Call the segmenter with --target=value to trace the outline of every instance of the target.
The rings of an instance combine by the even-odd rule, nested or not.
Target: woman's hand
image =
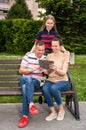
[[[57,68],[58,67],[54,64],[50,64],[52,65],[49,65],[49,69],[56,70]]]

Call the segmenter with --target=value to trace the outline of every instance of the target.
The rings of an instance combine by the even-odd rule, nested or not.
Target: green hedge
[[[24,19],[15,19],[13,20],[0,20],[0,52],[5,52],[15,54],[23,54],[30,50],[32,47],[34,43],[35,38],[37,33],[40,29],[41,25],[42,25],[43,21],[28,20]],[[71,36],[70,35],[70,28],[69,31],[67,26],[63,32],[63,34],[60,35],[62,35],[62,39],[65,47],[67,50],[75,52],[77,54],[85,54],[86,52],[86,35],[83,35],[83,33],[79,34],[76,33],[79,33],[75,30]]]
[[[1,27],[2,28],[2,32],[0,29],[0,35],[1,33],[0,37],[3,39],[0,40],[0,44],[3,48],[4,45],[4,50],[2,49],[1,51],[5,51],[9,53],[16,54],[20,54],[25,53],[31,49],[34,43],[34,42],[36,35],[40,28],[42,23],[42,21],[24,20],[26,19],[17,19],[13,20],[4,20],[0,21],[0,23],[3,23]]]

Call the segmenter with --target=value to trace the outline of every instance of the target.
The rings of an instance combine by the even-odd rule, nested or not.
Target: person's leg
[[[30,102],[29,106],[30,112],[30,114],[38,114],[39,112],[36,106],[33,102]],[[32,78],[34,87],[34,91],[37,90],[35,91],[39,90],[40,86],[40,81],[35,78]]]
[[[27,112],[29,112],[29,109],[26,108],[28,108],[28,104],[33,103],[34,87],[35,81],[35,79],[30,76],[22,76],[20,80],[20,85],[22,89],[23,100],[23,104],[22,113],[25,114]],[[36,84],[38,85],[37,81]],[[39,81],[38,80],[38,82],[39,82]]]
[[[62,101],[61,92],[66,91],[69,89],[69,82],[67,81],[60,81],[55,83],[51,86],[50,90],[51,88],[50,92],[51,90],[51,95],[55,98],[55,102],[56,101],[58,105],[62,104]]]
[[[28,120],[29,109],[28,105],[31,104],[32,104],[31,108],[30,109],[31,114],[38,114],[38,110],[36,108],[34,104],[33,106],[33,100],[34,88],[34,84],[36,84],[36,88],[37,90],[40,84],[39,81],[37,82],[38,81],[33,78],[28,76],[22,76],[20,79],[20,84],[22,91],[22,96],[23,100],[22,107],[22,115],[24,116],[22,116],[18,125],[19,128],[25,127],[28,123],[29,119]]]
[[[69,87],[69,82],[67,81],[61,81],[59,82],[58,82],[52,85],[51,88],[51,93],[58,105],[59,112],[58,113],[57,120],[63,120],[65,113],[62,103],[62,99],[61,94],[62,91],[67,91]]]
[[[22,76],[20,79],[20,86],[22,90],[22,101],[23,99],[22,104],[22,116],[19,122],[18,127],[21,128],[25,127],[28,123],[29,122],[28,113],[29,115],[28,102],[26,94],[26,88],[25,83],[26,77]]]
[[[33,78],[30,76],[24,76],[24,82],[26,91],[26,95],[28,102],[29,105],[32,101],[33,102],[34,89],[34,85]]]
[[[40,86],[40,84],[39,80],[36,79],[30,76],[22,76],[20,80],[20,85],[22,89],[22,94],[23,92],[26,96],[28,103],[28,104],[33,103],[33,100],[34,90],[38,90]]]
[[[45,118],[46,121],[50,121],[56,118],[57,116],[57,112],[56,114],[55,108],[53,103],[52,98],[50,91],[50,87],[51,87],[53,83],[49,81],[46,81],[46,82],[43,87],[42,92],[43,90],[43,94],[47,103],[49,107],[51,112],[50,115]]]
[[[35,91],[39,90],[40,86],[40,84],[39,80],[35,79],[37,78],[32,78],[33,82],[34,90]],[[32,100],[32,102],[30,101],[29,107],[30,107],[34,104]],[[33,98],[33,97],[32,96],[32,98]]]
[[[22,92],[22,101],[23,99],[22,104],[22,113],[23,115],[27,115],[27,117],[29,112],[28,105],[28,101],[27,94],[26,83],[25,85],[27,78],[26,76],[22,76],[20,79],[20,85]]]
[[[43,86],[42,91],[44,97],[49,107],[55,106],[54,105],[52,99],[52,97],[50,91],[50,87],[51,87],[53,83],[49,81],[46,81]]]
[[[33,78],[34,90],[35,91],[39,90],[40,88],[40,81],[34,78]]]

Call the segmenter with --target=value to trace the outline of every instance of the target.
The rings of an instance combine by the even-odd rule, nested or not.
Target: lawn
[[[86,66],[82,67],[84,66],[76,68],[70,68],[69,70],[71,73],[72,77],[73,77],[76,88],[79,101],[86,101]]]
[[[75,67],[71,67],[69,70],[72,76],[76,87],[78,98],[79,101],[86,101],[86,55],[76,55],[75,58]]]
[[[81,101],[86,101],[86,55],[75,55],[75,65],[69,68],[69,70],[73,78],[75,84],[78,97],[78,100]],[[16,102],[22,102],[22,98],[17,96],[15,97],[11,97],[7,96],[9,97],[0,97],[0,103],[4,103],[9,102],[13,103]],[[0,54],[0,59],[20,59],[24,56],[22,55],[14,55],[6,54],[2,53],[4,54]],[[37,96],[36,98],[35,96],[35,103],[38,99]]]

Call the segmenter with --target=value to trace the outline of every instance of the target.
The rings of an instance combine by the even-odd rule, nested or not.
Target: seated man
[[[25,127],[28,123],[29,119],[28,117],[29,113],[32,114],[38,114],[39,112],[37,108],[33,102],[33,100],[34,90],[38,90],[40,86],[41,77],[43,76],[42,73],[42,71],[40,67],[39,66],[39,59],[44,59],[47,57],[44,54],[45,50],[45,46],[44,43],[40,42],[39,42],[36,44],[35,51],[34,53],[30,53],[26,54],[23,58],[20,66],[19,73],[23,75],[21,76],[20,80],[20,84],[22,91],[23,100],[22,109],[22,116],[18,125],[19,128]]]

